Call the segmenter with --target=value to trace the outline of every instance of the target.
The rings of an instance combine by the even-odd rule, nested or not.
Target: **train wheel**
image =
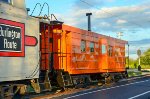
[[[105,77],[105,84],[110,84],[114,82],[114,76],[112,75],[108,75],[110,76]]]
[[[122,77],[127,79],[128,78],[128,74],[126,73],[122,73]]]
[[[92,81],[91,80],[90,76],[86,76],[85,79],[85,83],[88,84]]]
[[[76,76],[72,76],[73,81],[75,88],[83,88],[87,87],[88,84],[90,84],[90,76],[86,75],[80,75]]]
[[[114,82],[118,82],[120,78],[118,75],[115,75],[114,78]]]

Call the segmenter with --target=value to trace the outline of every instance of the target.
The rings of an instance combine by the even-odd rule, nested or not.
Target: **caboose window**
[[[104,45],[102,45],[102,54],[105,54],[106,52],[106,46]]]
[[[81,52],[85,52],[86,50],[86,42],[87,41],[83,40],[81,42]]]
[[[115,55],[117,56],[121,56],[121,52],[120,48],[116,48],[115,51]]]
[[[113,52],[113,48],[114,47],[110,46],[108,48],[108,55],[111,56],[112,56]]]
[[[90,42],[90,52],[94,52],[94,42]]]

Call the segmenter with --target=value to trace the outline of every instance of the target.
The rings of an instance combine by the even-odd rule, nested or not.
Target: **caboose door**
[[[51,30],[49,24],[44,23],[40,23],[40,50],[41,54],[40,57],[41,55],[40,68],[42,70],[50,70],[52,67],[52,47],[53,43],[52,45],[53,40]]]

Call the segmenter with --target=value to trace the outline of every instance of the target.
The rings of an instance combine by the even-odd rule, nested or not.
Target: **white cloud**
[[[144,14],[150,15],[150,10],[149,12],[145,12]]]
[[[118,24],[123,24],[128,22],[125,20],[119,19],[115,22]]]
[[[115,37],[117,32],[123,32],[123,37],[120,38],[131,41],[137,40],[136,43],[137,44],[131,44],[130,47],[130,57],[136,59],[137,57],[136,52],[138,48],[143,48],[142,51],[145,51],[150,45],[150,44],[147,44],[147,41],[141,44],[142,41],[140,41],[141,39],[150,38],[150,26],[149,28],[150,20],[150,6],[147,4],[141,4],[139,5],[129,6],[111,7],[105,8],[107,7],[102,7],[101,9],[91,8],[93,9],[81,8],[77,7],[74,9],[72,9],[68,15],[62,15],[58,16],[61,17],[65,23],[65,24],[69,24],[69,25],[78,27],[83,29],[87,29],[87,18],[85,14],[88,12],[92,12],[93,14],[91,17],[92,30],[98,33],[104,34],[105,35],[109,35]]]
[[[101,7],[101,9],[93,8],[89,9],[85,8],[76,9],[77,7],[74,8],[69,11],[71,12],[64,15],[61,14],[59,17],[63,19],[64,23],[73,26],[78,27],[83,29],[87,29],[87,20],[86,13],[88,12],[92,12],[93,15],[91,17],[92,31],[94,31],[100,33],[104,33],[111,36],[116,37],[116,33],[119,32],[123,32],[123,38],[126,40],[131,40],[133,39],[138,40],[146,38],[144,37],[150,38],[149,31],[150,33],[150,26],[149,28],[150,18],[150,6],[146,3],[142,4],[129,6],[109,7]],[[95,4],[100,0],[94,0],[93,3],[94,4]]]
[[[130,58],[136,59],[137,58],[138,58],[137,54],[137,50],[140,49],[142,53],[143,54],[149,47],[150,49],[150,39],[141,39],[143,40],[131,41],[129,42],[130,48],[129,46]]]
[[[99,24],[103,27],[109,27],[112,26],[108,23],[106,22],[102,22]]]
[[[74,26],[80,27],[81,28],[86,29],[87,20],[85,14],[85,13],[90,12],[92,12],[93,13],[92,18],[92,28],[93,26],[96,30],[96,27],[102,29],[99,31],[114,31],[114,32],[118,31],[122,31],[122,29],[131,30],[140,28],[144,29],[145,28],[149,28],[149,24],[150,16],[148,15],[150,8],[150,6],[148,5],[143,4],[139,5],[130,6],[112,7],[103,7],[100,9],[92,8],[94,9],[81,8],[83,9],[74,9],[72,10],[70,15],[66,16],[65,18],[68,24],[70,24],[74,23]],[[98,1],[99,0],[94,0],[93,3],[97,3]],[[69,19],[70,21],[70,22],[68,21]],[[106,24],[103,23],[107,23],[107,25]],[[104,25],[105,25],[107,26],[105,27]],[[108,25],[109,23],[109,27]],[[71,17],[68,17],[69,16]]]

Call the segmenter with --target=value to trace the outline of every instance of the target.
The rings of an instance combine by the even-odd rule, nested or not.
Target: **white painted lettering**
[[[8,42],[7,39],[4,39],[4,48],[16,50],[14,49],[17,49],[17,43],[13,41],[14,42]]]

